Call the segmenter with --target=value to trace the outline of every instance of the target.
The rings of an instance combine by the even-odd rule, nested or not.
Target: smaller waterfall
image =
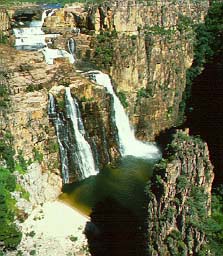
[[[42,27],[45,19],[47,16],[47,10],[44,10],[42,14],[41,20],[34,20],[30,22],[29,27],[15,28],[13,28],[13,32],[16,38],[15,41],[15,45],[16,49],[21,50],[34,50],[39,49],[45,46],[46,46],[45,38],[48,37],[56,37],[59,35],[55,34],[45,35],[43,31],[42,32]]]
[[[48,114],[49,116],[53,121],[56,131],[58,142],[60,150],[60,154],[61,164],[62,174],[63,182],[64,184],[69,183],[69,168],[68,155],[67,148],[63,145],[66,145],[66,136],[63,136],[64,130],[65,128],[63,123],[59,117],[59,115],[56,111],[55,102],[54,98],[52,94],[49,94],[49,101]]]
[[[68,86],[66,89],[66,109],[68,116],[70,116],[72,122],[77,149],[77,153],[76,151],[75,154],[78,160],[79,167],[82,177],[82,178],[86,178],[92,175],[96,175],[97,173],[95,166],[94,160],[90,145],[89,145],[84,136],[85,132],[82,120],[81,118],[78,104],[75,98],[73,99],[71,95],[70,89]]]
[[[99,71],[91,71],[86,73],[94,79],[97,83],[103,86],[107,89],[108,93],[112,95],[114,102],[115,120],[118,131],[119,141],[120,145],[120,149],[122,156],[132,155],[133,156],[145,158],[156,158],[160,156],[158,148],[154,145],[150,143],[144,143],[136,139],[134,134],[134,130],[131,128],[128,116],[127,116],[123,107],[119,99],[116,95],[113,89],[109,76]]]
[[[67,47],[70,54],[74,55],[74,54],[76,50],[76,43],[74,39],[73,38],[69,38],[67,42]]]

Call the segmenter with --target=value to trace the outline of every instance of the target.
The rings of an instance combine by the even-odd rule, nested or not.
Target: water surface
[[[124,207],[134,212],[135,214],[140,215],[145,202],[145,194],[144,192],[145,186],[152,174],[153,167],[156,160],[152,159],[144,159],[131,156],[127,156],[118,161],[115,166],[108,166],[101,171],[98,175],[90,177],[84,180],[69,185],[65,185],[64,192],[60,197],[60,199],[65,201],[89,216],[90,214],[97,203],[102,202],[108,198],[112,199]]]

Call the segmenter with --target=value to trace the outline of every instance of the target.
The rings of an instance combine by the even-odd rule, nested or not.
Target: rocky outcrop
[[[6,89],[5,95],[1,100],[1,105],[5,104],[1,112],[0,120],[2,141],[4,142],[4,135],[9,134],[13,138],[10,151],[15,154],[14,158],[20,166],[16,164],[12,167],[18,171],[17,175],[17,182],[24,187],[26,191],[30,194],[30,200],[27,205],[23,200],[18,202],[20,210],[28,213],[36,206],[46,201],[55,200],[60,193],[62,185],[62,181],[60,175],[60,163],[58,155],[58,151],[57,139],[55,135],[54,128],[49,122],[47,113],[48,99],[48,92],[47,88],[54,76],[55,68],[49,67],[44,63],[42,54],[37,52],[32,54],[28,52],[19,52],[8,46],[1,45],[0,51],[0,55],[4,57],[4,69],[1,74],[5,74],[4,81],[4,85]],[[19,199],[19,193],[15,196]]]
[[[168,144],[164,154],[164,158],[155,168],[152,180],[147,191],[149,199],[148,210],[148,245],[149,255],[198,255],[205,245],[206,239],[204,232],[202,230],[202,224],[206,218],[210,215],[211,187],[213,179],[213,168],[210,162],[208,149],[206,143],[202,142],[200,138],[188,136],[188,131],[178,131],[174,134],[172,142]]]

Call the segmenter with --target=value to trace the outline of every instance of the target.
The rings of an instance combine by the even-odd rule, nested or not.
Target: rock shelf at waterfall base
[[[87,245],[87,242],[83,233],[88,218],[81,214],[73,208],[59,201],[49,202],[45,203],[41,206],[38,206],[32,213],[25,222],[21,224],[21,228],[23,233],[22,241],[17,250],[22,252],[22,255],[26,256],[30,255],[30,253],[35,251],[35,255],[48,256],[63,256],[67,255],[71,252],[75,253],[75,255],[88,255],[85,249]],[[18,254],[8,253],[7,256],[13,256]]]

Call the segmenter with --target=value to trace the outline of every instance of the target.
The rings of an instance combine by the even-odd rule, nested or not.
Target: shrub
[[[0,160],[5,161],[6,164],[8,169],[11,171],[14,171],[15,165],[14,157],[15,153],[15,150],[13,149],[12,142],[13,138],[11,134],[8,132],[6,132],[3,137],[4,138],[0,138]]]
[[[123,91],[119,91],[117,94],[118,97],[124,108],[127,108],[128,106],[127,98],[124,92]]]
[[[2,244],[4,248],[11,249],[15,249],[19,243],[20,243],[22,234],[21,233],[17,228],[13,221],[14,221],[14,216],[16,209],[15,204],[15,200],[12,199],[10,192],[15,190],[16,185],[15,184],[15,178],[11,172],[5,168],[1,167],[0,172],[0,228],[1,226],[0,233],[0,244]]]
[[[33,150],[34,157],[34,161],[36,161],[40,163],[43,161],[43,153],[42,153],[38,150],[35,148]]]

